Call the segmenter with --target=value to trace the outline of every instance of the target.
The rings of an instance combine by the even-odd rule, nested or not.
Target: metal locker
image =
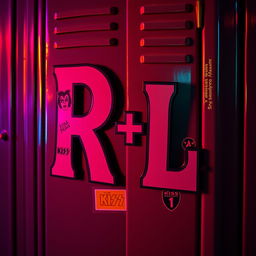
[[[255,255],[255,204],[253,200],[255,177],[253,168],[254,144],[254,105],[255,93],[253,75],[255,34],[255,4],[250,0],[205,1],[195,0],[127,0],[63,1],[57,0],[2,0],[0,11],[0,198],[0,254],[4,256],[106,255],[127,256],[161,255],[186,256]]]

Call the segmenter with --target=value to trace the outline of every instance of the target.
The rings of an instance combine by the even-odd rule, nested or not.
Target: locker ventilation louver
[[[141,6],[140,11],[141,23],[140,21],[139,27],[141,34],[139,44],[142,50],[140,57],[140,63],[145,64],[175,64],[179,63],[184,64],[193,62],[193,57],[191,53],[191,47],[194,42],[193,38],[195,25],[193,15],[193,8],[192,4],[178,3],[176,4],[163,4],[147,5]],[[184,54],[184,46],[188,51]]]
[[[56,12],[54,15],[55,23],[54,31],[55,37],[54,48],[57,49],[77,48],[84,47],[93,47],[110,46],[114,46],[118,45],[118,40],[112,32],[118,30],[118,22],[113,21],[113,17],[118,14],[118,7],[110,7],[108,8],[100,8],[90,9],[71,11]],[[101,19],[97,21],[97,17],[104,17],[104,21]],[[106,34],[106,32],[110,32],[110,35]]]

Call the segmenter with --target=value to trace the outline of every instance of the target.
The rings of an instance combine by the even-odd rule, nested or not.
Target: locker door
[[[37,135],[41,136],[37,131],[38,126],[36,112],[36,106],[37,98],[36,94],[38,78],[37,75],[37,39],[35,31],[37,31],[37,14],[36,5],[33,0],[29,1],[21,1],[4,1],[1,6],[0,31],[0,69],[1,83],[0,87],[1,93],[0,107],[1,111],[0,123],[1,131],[6,130],[8,134],[8,138],[5,142],[1,136],[0,146],[1,168],[1,196],[0,200],[1,204],[1,239],[0,254],[8,256],[13,255],[25,256],[35,255],[39,249],[38,235],[37,200],[38,177],[37,168]]]
[[[14,127],[12,121],[11,109],[12,91],[12,78],[11,65],[12,49],[11,51],[12,36],[11,32],[12,26],[11,18],[12,8],[13,7],[10,2],[5,1],[1,4],[0,17],[0,131],[1,135],[0,146],[0,159],[1,163],[0,172],[0,216],[1,214],[0,223],[0,253],[3,255],[9,256],[13,254],[14,242],[13,230],[14,224],[13,213],[13,191],[14,187],[13,180],[13,162],[12,164],[13,140],[12,133]],[[8,140],[5,140],[4,136],[5,130],[8,134]]]
[[[201,88],[199,72],[200,62],[200,29],[197,25],[196,1],[150,1],[128,1],[128,93],[129,103],[126,110],[142,112],[143,122],[147,123],[147,138],[143,137],[141,147],[129,147],[128,152],[127,188],[128,192],[128,206],[127,247],[129,256],[136,255],[171,255],[175,256],[184,255],[199,255],[200,199],[199,194],[194,193],[181,179],[176,183],[172,183],[174,177],[185,172],[186,168],[192,160],[192,153],[196,159],[199,153],[193,150],[201,147],[200,134],[200,92]],[[175,87],[176,92],[168,102],[166,116],[162,109],[166,107],[165,103],[168,90],[161,94],[158,90]],[[166,142],[165,151],[150,153],[154,147],[161,151],[161,144]],[[162,137],[165,132],[163,127],[168,125],[168,137]],[[173,175],[169,183],[165,183],[169,175]],[[185,179],[193,183],[195,176]],[[155,176],[151,175],[151,179],[146,178],[157,169]],[[176,210],[172,205],[171,200],[177,204]],[[157,176],[161,174],[166,175],[160,180]],[[154,167],[150,168],[156,156]],[[153,111],[158,111],[155,117]],[[166,163],[161,164],[163,158]],[[167,122],[163,124],[163,118]],[[181,190],[185,192],[176,192]],[[157,118],[158,114],[161,118]]]
[[[243,207],[243,256],[251,256],[256,254],[255,235],[256,226],[255,217],[256,212],[255,201],[252,196],[255,194],[255,181],[256,181],[254,164],[255,156],[255,147],[256,143],[255,136],[255,99],[256,95],[254,70],[255,66],[255,52],[254,47],[256,42],[255,31],[255,24],[256,6],[254,1],[246,1],[245,10],[245,48],[244,63],[245,67],[244,88],[244,154],[243,152],[244,160],[244,168]]]
[[[243,106],[243,68],[244,16],[243,1],[216,1],[214,5],[212,1],[205,3],[205,8],[203,38],[203,68],[202,136],[202,147],[207,150],[205,156],[208,164],[202,178],[203,183],[201,211],[201,255],[241,255],[242,241],[242,193],[243,181],[242,176],[243,168],[242,164],[243,132],[243,116],[242,112]]]
[[[123,144],[123,137],[115,135],[114,122],[118,120],[122,112],[122,105],[126,79],[125,66],[126,42],[126,14],[125,1],[106,0],[86,1],[47,1],[47,57],[46,120],[47,124],[46,131],[46,153],[46,256],[61,255],[96,255],[125,255],[125,211],[96,210],[95,201],[96,193],[102,193],[101,189],[120,190],[122,194],[124,189],[125,163],[125,148]],[[94,126],[100,130],[92,134],[88,140],[82,137],[86,133],[87,126],[81,124],[97,111],[96,120],[103,112],[105,116],[100,122],[104,129]],[[102,154],[106,154],[109,160],[107,164],[111,165],[111,172],[105,171],[108,180],[99,180],[94,176],[95,172],[93,166],[99,164]],[[66,119],[64,107],[58,105],[56,101],[66,97],[72,101],[72,106],[66,107],[74,113]],[[57,138],[57,131],[60,136],[64,136],[72,130],[70,137],[65,142],[70,146],[63,146],[63,140]],[[73,164],[69,175],[61,172],[72,158]],[[91,147],[96,146],[100,152],[94,160],[90,155]],[[59,157],[65,163],[57,167]],[[83,80],[78,74],[87,74]],[[79,121],[80,125],[70,123]],[[109,119],[103,125],[104,118]],[[72,71],[79,72],[72,76]],[[109,195],[107,190],[103,196]],[[103,170],[100,166],[96,171]],[[99,141],[105,143],[99,146]],[[93,143],[89,145],[91,138]],[[105,201],[106,207],[109,201]],[[69,75],[64,78],[65,73]],[[72,168],[78,170],[76,173]],[[64,91],[66,95],[61,95]],[[106,106],[110,107],[107,111]],[[71,147],[69,143],[73,143]]]
[[[215,138],[216,142],[215,175],[215,202],[216,206],[215,213],[215,240],[216,242],[215,247],[216,255],[220,254],[241,255],[242,243],[242,200],[243,177],[243,164],[242,160],[243,148],[243,69],[243,45],[244,41],[243,26],[243,1],[229,0],[231,1],[218,2],[218,63],[217,70],[218,74],[217,89],[216,134]]]

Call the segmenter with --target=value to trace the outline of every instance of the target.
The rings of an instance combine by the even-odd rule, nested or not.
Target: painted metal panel
[[[171,134],[170,164],[171,168],[181,166],[184,160],[182,142],[184,138],[191,137],[199,148],[201,143],[199,138],[200,130],[200,117],[199,113],[200,99],[200,80],[198,74],[198,69],[200,61],[200,56],[197,49],[198,41],[196,22],[195,1],[186,1],[193,9],[186,9],[176,13],[169,13],[169,9],[161,6],[169,5],[171,1],[151,1],[128,1],[128,78],[128,98],[126,109],[130,111],[142,111],[143,122],[149,122],[149,118],[146,98],[143,92],[145,83],[153,82],[157,84],[170,83],[177,83],[178,91],[173,103]],[[147,152],[147,142],[145,136],[140,147],[129,147],[127,158],[127,183],[128,201],[127,224],[127,255],[133,256],[138,255],[198,255],[199,251],[198,244],[199,235],[198,231],[199,225],[199,216],[200,198],[196,193],[182,192],[178,208],[174,211],[169,211],[165,206],[162,199],[163,190],[151,188],[141,187],[140,180],[144,172]],[[177,37],[190,38],[194,45],[153,45],[149,48],[139,44],[145,38],[152,38],[156,39],[167,38],[172,39]],[[157,11],[149,15],[145,15],[139,10],[148,9],[153,6]],[[163,14],[158,12],[164,9],[168,12]],[[180,3],[172,1],[173,5]],[[193,26],[186,26],[186,24],[193,24]]]
[[[256,145],[255,130],[255,102],[256,92],[254,71],[256,63],[255,62],[256,58],[254,49],[256,41],[255,33],[256,19],[255,21],[256,13],[256,2],[248,0],[245,5],[245,31],[244,72],[244,133],[244,151],[243,155],[244,159],[243,190],[243,256],[251,256],[256,254],[256,246],[255,241],[256,233],[256,223],[255,218],[256,214],[256,210],[255,197],[254,199],[256,185],[255,168],[255,149]]]
[[[36,199],[37,195],[36,190],[37,179],[36,160],[36,136],[37,132],[36,125],[36,100],[35,96],[36,84],[36,72],[35,63],[37,52],[35,29],[37,23],[35,11],[35,1],[31,0],[29,1],[17,1],[16,18],[16,62],[14,68],[16,76],[16,84],[15,88],[16,100],[15,108],[16,108],[16,169],[16,181],[17,203],[16,213],[17,227],[16,231],[17,241],[17,254],[27,256],[37,254],[37,216]]]
[[[248,0],[244,11],[242,1],[214,1],[204,1],[204,22],[201,21],[199,1],[156,1],[150,0],[110,1],[48,1],[46,10],[44,1],[21,0],[1,2],[0,17],[0,129],[6,130],[9,135],[7,141],[0,140],[0,158],[1,162],[0,183],[0,254],[5,256],[16,255],[100,255],[136,256],[149,255],[207,256],[220,255],[255,255],[255,205],[253,197],[255,191],[254,158],[254,103],[255,93],[253,71],[254,57],[255,4]],[[104,131],[110,146],[107,150],[115,154],[122,178],[114,187],[112,178],[106,184],[92,183],[86,157],[82,155],[79,142],[75,167],[81,164],[84,170],[70,179],[62,177],[52,170],[55,154],[68,155],[67,148],[55,149],[57,119],[58,71],[74,69],[79,67],[96,67],[111,79],[113,88],[117,93],[116,113],[113,119]],[[170,184],[166,179],[162,184],[145,181],[148,157],[150,117],[150,90],[164,85],[169,86],[166,91],[169,96],[162,92],[161,107],[165,99],[175,94],[171,99],[171,120],[165,119],[163,124],[154,111],[158,125],[170,124],[170,141],[163,142],[168,145],[169,163],[173,173],[184,161],[184,147],[204,149],[200,159],[199,186],[194,185],[195,193],[162,189]],[[92,100],[88,92],[84,103],[81,94],[86,95],[86,89],[74,88],[74,99],[85,106],[74,105],[74,115],[83,114],[90,108]],[[118,202],[113,209],[108,203],[114,198]],[[69,128],[65,121],[60,128],[60,133]],[[166,157],[159,155],[159,166]],[[154,145],[164,145],[155,138]],[[243,39],[243,25],[245,25],[245,43]],[[134,140],[139,135],[143,136],[141,141]],[[182,189],[177,181],[175,189]],[[63,88],[67,85],[62,78]],[[243,70],[245,74],[243,88]]]
[[[218,36],[218,71],[217,91],[216,136],[216,157],[215,161],[216,165],[215,201],[216,203],[215,246],[216,254],[237,255],[241,255],[242,249],[242,208],[243,170],[243,163],[242,159],[243,149],[243,55],[243,1],[230,0],[224,2],[218,1]]]
[[[202,165],[200,173],[201,195],[201,240],[200,245],[201,251],[201,255],[211,256],[216,255],[215,249],[216,215],[216,167],[216,122],[217,100],[217,22],[217,5],[216,1],[209,1],[204,4],[204,18],[202,34],[202,102],[201,100],[202,108],[202,148],[204,152],[202,156]]]
[[[74,66],[92,65],[96,67],[103,68],[105,73],[114,81],[112,85],[118,89],[117,103],[119,104],[125,90],[126,75],[125,70],[126,38],[126,14],[125,1],[107,1],[99,0],[95,1],[47,1],[47,33],[46,42],[47,50],[46,62],[47,66],[46,111],[46,210],[46,256],[61,255],[96,255],[125,255],[125,239],[126,235],[125,226],[125,211],[100,211],[95,209],[95,189],[124,189],[124,186],[112,186],[89,182],[89,171],[86,166],[86,158],[82,156],[83,178],[77,177],[71,179],[63,178],[57,175],[51,176],[51,168],[54,162],[56,134],[57,86],[53,73],[65,66]],[[104,132],[111,143],[116,156],[118,165],[123,176],[125,176],[125,149],[122,136],[115,136],[115,129],[112,123]],[[118,109],[117,117],[120,117],[122,109]],[[89,96],[88,102],[92,102]],[[63,31],[57,34],[56,31]],[[111,150],[110,146],[107,151]]]
[[[13,117],[14,111],[12,103],[14,99],[12,92],[13,78],[12,65],[13,49],[12,51],[13,39],[12,29],[13,25],[13,15],[12,11],[14,7],[12,1],[5,1],[1,3],[0,14],[0,131],[6,130],[8,134],[8,138],[6,141],[2,139],[0,141],[0,160],[1,164],[0,171],[0,226],[0,255],[12,256],[15,251],[15,236],[14,234],[15,228],[14,205],[15,201],[14,166],[13,162],[14,128]]]
[[[35,71],[37,79],[35,85],[36,83],[36,89],[35,93],[36,101],[36,123],[35,125],[37,129],[36,146],[36,152],[37,164],[36,168],[37,172],[36,177],[37,187],[36,192],[37,198],[35,207],[37,210],[37,221],[36,219],[37,227],[37,250],[38,256],[45,256],[45,239],[46,241],[45,232],[45,167],[45,110],[45,98],[46,92],[45,77],[46,69],[45,71],[46,55],[46,26],[45,22],[46,18],[46,4],[44,0],[39,0],[35,9],[37,16],[36,24],[35,28],[37,32],[35,40],[37,52],[35,62],[36,60],[35,67],[36,67]]]

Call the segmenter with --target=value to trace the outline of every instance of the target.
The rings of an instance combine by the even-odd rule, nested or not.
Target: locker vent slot
[[[152,14],[159,14],[178,13],[183,13],[190,12],[193,10],[193,6],[190,4],[186,4],[183,3],[179,4],[161,5],[150,5],[142,6],[140,9],[140,13],[141,15]]]
[[[71,41],[66,40],[65,42],[61,41],[57,42],[54,43],[54,48],[57,49],[75,48],[86,47],[91,47],[110,46],[115,46],[118,44],[118,40],[116,38],[106,39],[102,38],[104,39],[80,39],[74,42],[73,40]]]
[[[63,34],[81,32],[100,31],[104,31],[117,30],[118,28],[118,24],[113,22],[111,23],[93,24],[83,24],[79,23],[74,25],[66,24],[60,24],[60,25],[55,27],[54,32],[56,34]]]
[[[195,9],[192,4],[181,3],[177,3],[144,5],[140,7],[138,15],[139,15],[138,27],[140,32],[138,45],[140,46],[139,60],[141,64],[189,64],[193,63],[193,55],[195,51],[194,45],[196,40]]]
[[[152,47],[169,46],[190,46],[194,43],[193,42],[192,38],[187,37],[185,38],[179,37],[181,38],[176,37],[173,38],[142,38],[140,41],[140,46],[145,47]]]
[[[155,30],[170,30],[187,29],[192,29],[193,27],[193,22],[189,21],[152,21],[148,22],[142,22],[140,25],[140,30],[144,31]]]
[[[107,8],[99,8],[83,10],[75,10],[71,11],[55,12],[54,17],[55,20],[54,25],[54,37],[54,48],[57,49],[79,48],[82,47],[93,47],[118,46],[117,32],[118,28],[118,23],[115,18],[118,13],[118,7],[109,7]]]
[[[145,64],[185,64],[192,63],[193,61],[193,57],[190,55],[155,55],[157,56],[151,55],[141,55],[140,58],[140,63]]]
[[[81,10],[67,11],[59,12],[55,12],[54,17],[55,20],[68,19],[76,18],[81,17],[95,16],[114,15],[118,14],[118,8],[116,7],[112,7],[108,8],[100,8]]]

